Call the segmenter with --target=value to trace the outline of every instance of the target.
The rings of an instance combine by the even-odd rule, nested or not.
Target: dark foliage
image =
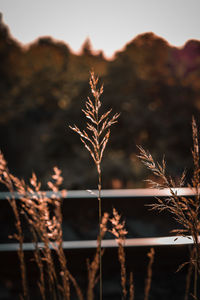
[[[106,60],[102,53],[93,54],[89,41],[86,41],[80,55],[72,54],[66,44],[55,41],[48,37],[40,39],[24,49],[10,36],[8,28],[1,21],[0,28],[0,132],[1,141],[0,147],[9,163],[10,169],[20,177],[30,178],[33,169],[44,183],[49,176],[48,172],[55,164],[62,168],[65,181],[65,187],[69,189],[94,188],[96,181],[95,169],[91,159],[80,144],[78,139],[67,126],[75,123],[82,128],[82,115],[79,108],[84,106],[89,89],[88,83],[89,73],[92,69],[99,75],[104,85],[103,103],[106,110],[112,107],[114,111],[121,112],[120,121],[113,131],[111,139],[108,144],[102,166],[104,177],[103,188],[120,188],[141,187],[143,178],[146,178],[146,172],[137,158],[136,144],[140,144],[149,149],[154,156],[159,159],[158,153],[165,153],[170,172],[176,177],[182,172],[182,162],[190,170],[191,125],[192,114],[199,122],[200,98],[200,41],[188,41],[181,49],[170,46],[167,42],[151,33],[147,33],[139,36],[126,45],[123,51],[116,53],[112,61]]]

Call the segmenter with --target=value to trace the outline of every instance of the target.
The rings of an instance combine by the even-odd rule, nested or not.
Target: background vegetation
[[[160,159],[158,153],[165,153],[169,171],[174,177],[179,176],[182,170],[182,161],[189,170],[192,163],[190,156],[191,134],[191,124],[192,114],[199,123],[200,99],[200,42],[192,40],[187,42],[181,50],[168,44],[165,40],[150,33],[140,35],[126,45],[124,49],[116,53],[112,61],[106,60],[102,52],[93,53],[90,41],[86,40],[79,55],[74,54],[66,44],[55,41],[49,37],[41,38],[25,48],[21,47],[10,35],[7,26],[1,22],[0,30],[0,123],[1,149],[9,163],[10,170],[20,177],[30,178],[33,169],[44,183],[50,176],[49,172],[55,164],[62,168],[65,187],[69,189],[96,188],[96,177],[95,168],[89,155],[85,152],[77,137],[70,130],[68,126],[75,122],[78,127],[82,127],[82,113],[79,108],[84,106],[85,100],[88,94],[88,84],[89,72],[92,68],[100,77],[104,85],[103,103],[106,110],[112,107],[114,111],[121,112],[120,125],[116,125],[102,165],[104,180],[102,184],[102,188],[125,188],[140,187],[144,185],[143,179],[147,177],[146,171],[137,157],[138,151],[135,145],[142,145],[145,149],[149,149],[155,159]]]

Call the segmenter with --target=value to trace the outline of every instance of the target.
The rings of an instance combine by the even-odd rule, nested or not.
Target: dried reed
[[[28,287],[27,283],[26,268],[23,247],[24,236],[23,235],[21,223],[20,216],[15,198],[14,193],[14,187],[12,175],[9,172],[6,161],[2,153],[0,151],[0,182],[6,186],[11,193],[11,198],[7,198],[12,208],[15,218],[16,222],[15,224],[17,231],[18,232],[12,236],[19,242],[18,258],[19,257],[21,273],[22,281],[23,296],[20,297],[23,299],[28,300],[29,298]]]
[[[87,264],[88,268],[88,281],[87,296],[87,300],[93,300],[94,298],[94,288],[99,279],[99,277],[97,274],[97,273],[99,269],[100,259],[99,260],[100,256],[99,249],[100,251],[99,244],[99,238],[98,236],[97,243],[97,247],[96,252],[94,256],[93,260],[90,264],[89,260]],[[101,240],[102,240],[107,230],[107,224],[109,216],[109,214],[108,213],[104,213],[101,223]],[[101,251],[101,256],[103,255],[103,251]]]
[[[193,295],[196,300],[197,296],[197,277],[200,273],[200,249],[198,237],[199,237],[200,225],[200,220],[199,216],[200,208],[200,197],[199,193],[200,177],[199,152],[199,139],[197,126],[194,117],[192,121],[193,151],[192,149],[193,164],[194,168],[193,175],[191,179],[191,184],[188,184],[189,187],[194,190],[195,194],[195,198],[187,197],[178,197],[175,187],[183,187],[185,180],[185,171],[176,183],[171,176],[166,175],[166,165],[164,157],[162,163],[163,164],[156,163],[149,152],[145,151],[142,147],[139,147],[140,153],[139,157],[147,168],[159,179],[159,182],[151,180],[148,181],[152,187],[161,189],[168,188],[170,192],[170,197],[163,199],[158,198],[158,203],[153,204],[151,205],[152,209],[157,210],[160,212],[165,211],[165,210],[170,212],[175,220],[182,226],[182,229],[175,229],[172,231],[178,235],[187,236],[191,235],[193,240],[194,246],[194,258],[192,259],[194,267],[194,282]]]
[[[147,255],[149,257],[149,261],[147,271],[147,276],[145,286],[144,296],[144,300],[148,300],[149,298],[149,294],[151,286],[152,278],[152,266],[154,261],[154,257],[155,253],[154,248],[151,248]]]
[[[134,273],[130,272],[129,283],[129,300],[134,300],[134,287],[133,278],[133,274]]]
[[[110,219],[111,225],[112,223],[112,228],[110,231],[115,237],[116,242],[117,240],[118,246],[118,258],[120,263],[121,269],[121,276],[122,296],[122,300],[125,300],[127,295],[126,282],[126,274],[125,257],[125,253],[124,248],[125,238],[128,232],[126,231],[125,226],[125,221],[121,222],[121,216],[120,216],[115,208],[113,208],[113,218]]]
[[[110,127],[117,122],[119,115],[120,114],[116,114],[111,117],[110,116],[112,109],[103,114],[100,114],[100,109],[102,104],[100,98],[103,92],[103,85],[99,88],[97,87],[99,79],[95,77],[94,72],[91,72],[90,81],[89,80],[91,90],[93,97],[92,101],[88,96],[85,106],[86,108],[82,110],[88,120],[89,120],[86,124],[86,130],[81,131],[75,124],[74,127],[69,126],[72,130],[79,134],[81,140],[85,147],[89,152],[95,164],[97,169],[98,179],[98,197],[97,195],[99,206],[99,256],[100,264],[99,262],[100,276],[100,300],[102,300],[102,273],[101,244],[101,221],[102,217],[101,198],[102,181],[101,168],[101,163],[103,156],[104,151],[110,136]]]
[[[11,174],[8,169],[6,162],[2,154],[0,152],[0,182],[4,184],[13,195],[9,202],[13,210],[16,220],[17,233],[12,236],[19,241],[20,248],[18,252],[22,277],[23,299],[29,299],[27,280],[26,267],[24,258],[23,245],[24,240],[20,217],[24,216],[29,226],[30,232],[32,236],[32,240],[35,246],[34,257],[40,274],[38,284],[41,296],[43,300],[51,299],[55,300],[62,299],[70,300],[70,281],[71,281],[76,291],[79,300],[83,300],[83,296],[80,288],[74,277],[70,274],[68,269],[65,255],[62,246],[63,241],[62,226],[62,217],[61,206],[62,202],[60,196],[64,196],[66,192],[65,190],[58,191],[63,180],[60,170],[55,167],[52,177],[52,181],[48,181],[48,187],[53,191],[51,198],[47,196],[45,192],[40,191],[41,185],[34,172],[30,181],[30,185],[26,185],[24,181],[19,179]],[[60,266],[60,270],[57,271],[52,251],[53,248],[55,250]],[[17,206],[14,193],[16,189],[20,198]],[[43,247],[39,249],[38,242],[43,242]],[[60,285],[60,278],[62,283]],[[45,282],[49,285],[47,287]]]
[[[187,273],[186,280],[185,295],[184,300],[188,300],[190,289],[191,281],[192,273],[194,265],[195,249],[196,248],[192,248],[191,250],[190,248],[190,260]]]

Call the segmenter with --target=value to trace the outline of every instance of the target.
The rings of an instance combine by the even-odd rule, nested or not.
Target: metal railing
[[[102,190],[102,199],[130,199],[134,201],[134,199],[139,198],[151,199],[154,197],[165,197],[170,196],[170,189],[157,190],[159,189],[118,189],[114,190]],[[190,237],[183,237],[171,236],[162,237],[140,238],[130,238],[126,239],[125,243],[125,247],[139,247],[168,246],[186,245],[194,243]],[[88,240],[84,241],[78,240],[80,241],[63,241],[63,249],[89,249],[97,247],[97,240]],[[90,191],[80,190],[75,191],[69,190],[64,198],[64,199],[83,199],[96,198],[97,190]],[[189,188],[177,188],[173,191],[179,196],[191,197],[195,196],[195,191]],[[0,252],[18,251],[18,243],[4,243],[0,245]],[[102,240],[102,247],[109,248],[117,247],[117,242],[113,239],[108,240]],[[9,192],[0,192],[0,200],[2,201],[12,196]],[[31,243],[24,243],[24,251],[30,251],[34,250],[34,245]],[[50,191],[46,191],[47,196],[51,197],[53,193]],[[20,196],[18,193],[14,193],[14,197],[19,200]],[[58,197],[62,197],[60,193],[57,193]],[[42,247],[42,243],[38,246]]]
[[[163,197],[170,196],[170,190],[166,188],[161,190],[157,189],[142,188],[140,189],[113,189],[102,190],[101,194],[102,198],[136,198],[142,198]],[[75,199],[73,198],[80,199],[97,198],[98,190],[68,190],[65,197],[62,196],[61,193],[57,193],[58,197],[61,197],[65,199]],[[194,196],[196,191],[191,188],[174,188],[176,189],[172,189],[177,195],[178,196]],[[0,192],[0,200],[4,200],[12,195],[10,192]],[[54,195],[56,194],[51,191],[45,191],[46,195],[50,197],[53,193]],[[15,191],[14,195],[16,199],[20,199],[20,195],[16,192]]]
[[[144,247],[167,246],[188,245],[193,244],[193,242],[191,236],[185,237],[169,236],[170,237],[165,237],[143,238],[129,238],[125,240],[124,247]],[[90,249],[97,248],[97,241],[95,240],[90,240],[86,241],[64,241],[63,244],[63,249],[65,250],[80,249]],[[3,243],[5,244],[0,244],[0,252],[16,251],[19,250],[19,245],[16,243]],[[114,248],[118,247],[118,246],[117,242],[113,239],[109,239],[111,240],[103,240],[102,243],[102,247],[105,248]],[[23,248],[24,251],[32,251],[35,249],[33,243],[24,243]],[[43,248],[43,243],[38,243],[38,248]],[[54,249],[53,245],[51,248]]]

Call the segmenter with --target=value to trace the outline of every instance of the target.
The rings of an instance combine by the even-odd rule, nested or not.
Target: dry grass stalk
[[[34,172],[30,181],[30,185],[26,185],[24,181],[20,180],[9,172],[6,162],[2,154],[0,154],[0,182],[6,185],[6,186],[13,195],[13,196],[9,201],[14,212],[16,220],[16,226],[18,233],[12,236],[18,240],[20,245],[18,253],[20,261],[20,265],[22,277],[23,295],[23,299],[29,299],[27,284],[26,268],[24,258],[23,245],[24,239],[21,224],[20,216],[24,216],[28,223],[33,242],[35,246],[34,255],[35,261],[39,269],[40,277],[38,284],[42,299],[44,300],[49,299],[63,299],[70,300],[70,286],[69,281],[71,280],[77,293],[79,300],[84,300],[80,288],[75,280],[68,270],[65,255],[62,246],[63,241],[62,228],[61,198],[57,195],[65,196],[66,191],[64,190],[59,193],[59,188],[62,183],[63,179],[61,175],[61,171],[55,167],[52,181],[48,182],[48,185],[54,193],[51,198],[47,197],[46,193],[40,191],[41,184],[38,181]],[[52,248],[56,251],[60,266],[60,270],[58,274],[52,253]],[[13,194],[16,189],[20,196],[19,205],[17,206],[14,194]],[[43,242],[44,246],[43,248],[38,248],[38,242]],[[59,284],[61,275],[62,286]],[[48,283],[48,287],[46,287],[46,280]]]
[[[15,217],[16,223],[15,223],[17,231],[18,232],[12,236],[19,242],[18,258],[19,257],[22,280],[23,297],[23,299],[29,299],[28,287],[27,280],[26,272],[26,268],[23,249],[23,245],[24,237],[23,235],[21,223],[20,216],[15,198],[14,193],[14,187],[13,182],[8,169],[7,164],[4,157],[2,153],[0,151],[0,182],[6,186],[11,193],[12,197],[8,199],[9,202],[11,206]]]
[[[194,261],[195,253],[196,249],[194,248],[192,248],[190,252],[191,252],[190,255],[190,262],[187,264],[189,264],[188,268],[187,277],[186,275],[186,280],[185,295],[184,300],[188,300],[189,296],[191,281],[192,273],[194,266]]]
[[[130,272],[129,285],[129,300],[134,300],[134,285],[133,278],[133,274],[134,273]]]
[[[116,114],[111,117],[110,115],[112,110],[110,110],[103,114],[100,113],[100,109],[102,104],[100,98],[103,92],[103,85],[99,88],[97,87],[99,79],[95,77],[94,72],[91,72],[90,80],[89,82],[93,98],[92,100],[89,96],[85,104],[85,109],[81,109],[89,121],[86,124],[86,130],[80,130],[75,124],[74,127],[69,126],[72,130],[79,134],[81,140],[85,147],[89,152],[96,166],[98,175],[98,190],[99,212],[99,251],[100,267],[99,265],[100,273],[100,300],[102,300],[102,271],[101,248],[101,221],[102,217],[101,206],[101,192],[102,186],[101,163],[102,159],[105,148],[109,139],[110,133],[110,127],[117,122],[119,115],[120,114]]]
[[[194,297],[197,298],[197,276],[200,272],[200,249],[198,237],[199,237],[200,225],[199,210],[200,212],[200,202],[199,189],[200,181],[199,148],[199,138],[197,126],[194,117],[192,120],[193,146],[192,154],[194,167],[193,176],[191,179],[192,184],[188,186],[195,191],[195,198],[187,197],[189,198],[177,196],[176,188],[184,186],[185,177],[185,173],[184,171],[178,182],[175,182],[172,178],[166,174],[166,164],[163,158],[162,164],[156,163],[153,159],[150,153],[146,151],[141,147],[139,147],[140,153],[139,157],[148,169],[158,178],[159,178],[160,182],[149,180],[151,187],[162,189],[164,188],[168,188],[170,192],[170,196],[166,199],[157,199],[159,203],[152,204],[152,209],[157,210],[161,212],[166,210],[170,212],[175,220],[182,226],[182,229],[176,229],[172,231],[178,235],[186,236],[187,237],[191,235],[194,243],[195,252],[195,256],[193,260],[194,264],[194,273],[195,277],[194,282]]]
[[[125,300],[127,296],[126,281],[126,275],[125,256],[124,245],[126,236],[128,232],[126,231],[125,226],[125,221],[121,222],[121,217],[118,213],[114,207],[113,210],[113,218],[110,219],[111,225],[112,223],[112,228],[110,232],[114,235],[116,240],[118,244],[118,258],[120,263],[121,269],[121,276],[122,296],[122,300]]]
[[[50,181],[48,183],[49,188],[54,192],[54,194],[52,198],[53,202],[55,215],[54,232],[52,232],[52,238],[54,242],[53,246],[56,251],[59,261],[60,262],[62,283],[64,298],[69,299],[70,299],[70,289],[69,280],[71,277],[71,280],[77,292],[80,297],[79,299],[82,300],[81,296],[81,292],[77,282],[75,280],[73,276],[68,271],[66,258],[64,253],[62,245],[63,243],[62,220],[61,202],[61,198],[58,197],[59,192],[59,188],[63,181],[63,179],[61,175],[61,170],[59,170],[56,166],[54,169],[54,174],[51,178],[55,181],[54,182]],[[63,190],[61,192],[62,196],[66,196],[66,192],[67,191]]]
[[[54,193],[52,197],[48,198],[44,192],[40,192],[40,185],[37,181],[36,175],[34,173],[30,181],[32,187],[26,187],[29,193],[28,198],[25,192],[22,199],[24,212],[27,214],[29,224],[35,231],[39,239],[44,243],[44,247],[41,251],[42,255],[42,261],[46,262],[46,268],[48,273],[49,289],[52,294],[54,299],[58,298],[61,290],[64,299],[69,300],[70,296],[69,273],[67,268],[65,255],[62,246],[63,241],[62,232],[62,223],[61,200],[58,196],[59,186],[61,185],[62,181],[61,171],[55,167],[53,177],[52,175],[53,182],[48,182],[48,185]],[[58,275],[56,272],[56,268],[54,264],[51,247],[56,251],[60,264],[61,271],[62,287],[60,287]],[[41,267],[39,263],[39,259],[37,259],[39,269],[41,270]],[[60,192],[64,197],[65,190]],[[22,193],[21,187],[17,190]],[[40,291],[42,287],[40,283]],[[30,195],[32,196],[30,200]]]
[[[155,253],[154,248],[151,248],[148,254],[146,255],[149,257],[149,261],[147,271],[147,276],[145,286],[144,296],[144,300],[148,300],[149,298],[149,294],[151,286],[152,278],[152,266],[154,261],[154,257]]]
[[[39,274],[40,278],[38,282],[38,285],[39,289],[42,299],[42,300],[46,300],[45,282],[45,279],[44,268],[38,245],[37,237],[35,232],[33,228],[31,227],[30,229],[32,233],[33,239],[34,245],[35,243],[34,258],[36,263],[39,269]]]
[[[102,257],[103,253],[102,249],[100,255],[99,250],[100,252],[99,243],[99,238],[98,236],[97,243],[98,243],[95,255],[94,256],[93,260],[90,264],[88,260],[88,281],[87,296],[87,300],[93,300],[94,298],[94,288],[99,279],[99,277],[97,273],[99,269],[100,259],[99,260],[101,254]],[[109,216],[109,214],[108,213],[104,213],[101,223],[101,238],[102,240],[107,230],[107,224]]]
[[[45,268],[47,272],[48,288],[53,299],[56,299],[57,295],[57,291],[58,281],[55,268],[54,261],[50,247],[51,239],[57,235],[56,220],[54,215],[51,219],[50,212],[50,205],[52,200],[47,197],[45,193],[41,192],[40,189],[41,184],[39,183],[35,174],[33,173],[32,177],[30,180],[30,187],[23,182],[15,178],[15,185],[20,195],[20,199],[22,206],[22,211],[26,217],[30,228],[32,228],[34,231],[38,241],[42,241],[44,243],[44,247],[38,253],[38,249],[36,248],[36,252],[41,255],[41,261],[45,263],[46,267]],[[42,282],[38,283],[42,292],[45,288]],[[40,263],[39,257],[37,257],[36,263]],[[38,265],[40,271],[42,271],[41,266],[42,265]],[[35,246],[37,247],[37,242]]]

